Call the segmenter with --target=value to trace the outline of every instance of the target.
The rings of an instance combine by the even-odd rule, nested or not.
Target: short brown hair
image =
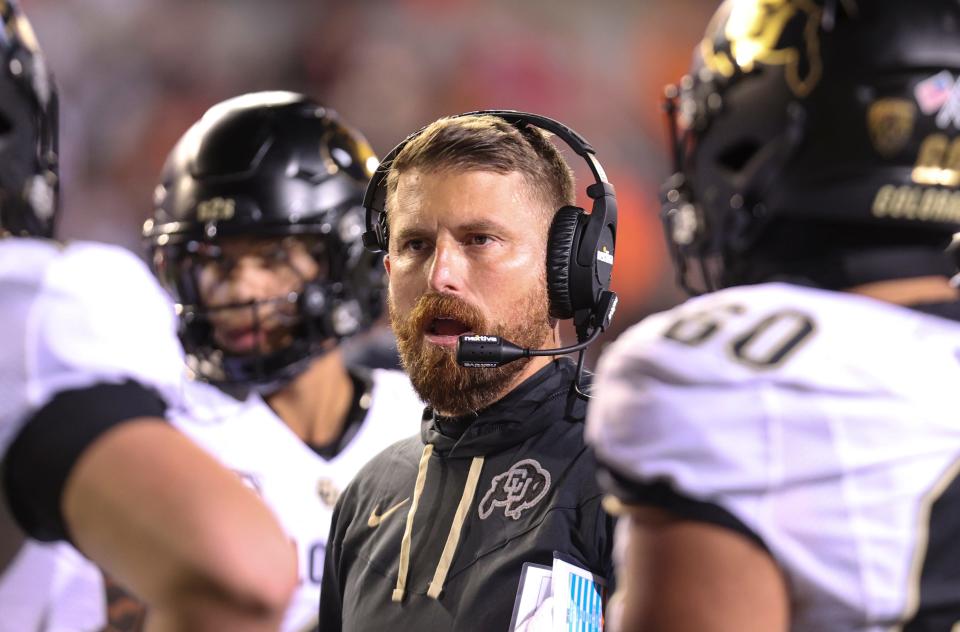
[[[483,170],[504,174],[515,172],[523,174],[532,191],[552,212],[575,201],[573,173],[558,150],[549,139],[549,133],[529,125],[516,126],[499,117],[490,115],[472,115],[468,116],[442,118],[429,125],[403,148],[390,164],[386,182],[388,202],[395,193],[399,177],[402,172],[414,169],[437,171],[446,170],[460,171]]]

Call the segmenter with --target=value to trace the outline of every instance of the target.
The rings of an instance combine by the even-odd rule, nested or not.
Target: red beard
[[[478,308],[455,296],[433,292],[421,296],[409,314],[401,314],[390,299],[389,306],[391,323],[396,336],[401,362],[408,375],[415,390],[425,402],[444,415],[459,416],[485,408],[499,399],[504,395],[514,379],[529,363],[530,358],[524,358],[501,367],[480,369],[460,367],[456,362],[455,350],[428,342],[424,337],[433,321],[438,318],[455,320],[464,326],[466,331],[499,336],[523,347],[539,348],[548,338],[552,329],[548,313],[548,304],[545,287],[541,286],[541,290],[525,296],[507,322],[512,324],[489,323]]]

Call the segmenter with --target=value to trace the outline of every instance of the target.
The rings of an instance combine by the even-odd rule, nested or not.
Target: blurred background
[[[612,336],[645,315],[680,301],[661,234],[657,193],[668,164],[660,99],[664,85],[682,76],[717,0],[522,0],[272,0],[22,0],[60,86],[64,206],[60,236],[118,243],[142,254],[139,233],[143,220],[152,213],[152,193],[167,151],[192,122],[217,101],[253,90],[284,89],[307,93],[330,106],[366,135],[381,156],[408,133],[443,115],[484,108],[512,108],[545,114],[565,122],[591,141],[618,193],[620,218],[614,288],[622,297]],[[582,185],[588,176],[578,157],[567,153]]]

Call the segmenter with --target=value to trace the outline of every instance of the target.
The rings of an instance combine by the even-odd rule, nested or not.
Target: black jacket
[[[583,438],[584,401],[577,400],[567,416],[568,395],[576,369],[565,359],[551,363],[471,421],[443,421],[427,410],[419,436],[396,443],[369,462],[342,494],[335,511],[327,548],[321,596],[320,623],[321,631],[355,630],[392,632],[442,630],[502,632],[509,624],[524,562],[550,565],[557,550],[612,582],[612,520],[601,508],[602,493],[596,481],[596,463]]]

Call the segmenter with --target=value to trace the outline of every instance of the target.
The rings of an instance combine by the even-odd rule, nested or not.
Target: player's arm
[[[617,592],[608,610],[611,630],[622,632],[772,632],[788,630],[789,610],[788,594],[783,576],[771,556],[754,540],[725,526],[681,518],[661,508],[635,506],[622,508],[617,528]]]
[[[296,580],[295,553],[270,511],[237,478],[162,419],[163,403],[153,393],[134,382],[104,384],[60,393],[33,415],[11,446],[4,461],[5,489],[15,515],[28,534],[43,540],[67,539],[150,605],[150,630],[276,630]]]
[[[47,269],[35,292],[8,293],[5,306],[21,309],[30,325],[23,338],[25,393],[34,404],[4,458],[5,491],[15,517],[28,534],[42,540],[68,539],[102,568],[146,602],[151,611],[151,630],[275,630],[296,582],[295,552],[269,510],[231,473],[163,420],[167,406],[177,398],[183,367],[172,308],[143,263],[119,248],[79,244],[65,247]]]
[[[295,553],[268,509],[234,476],[170,426],[149,418],[120,423],[90,446],[76,464],[64,487],[63,506],[65,521],[78,548],[118,578],[151,605],[151,630],[197,629],[266,630],[277,628],[296,580]]]

